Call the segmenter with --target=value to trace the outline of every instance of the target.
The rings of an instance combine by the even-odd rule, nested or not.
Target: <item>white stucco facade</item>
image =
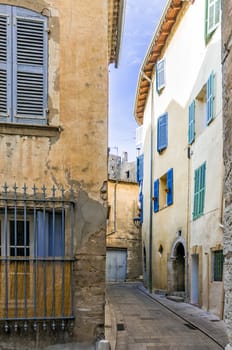
[[[152,270],[152,289],[170,293],[182,291],[187,299],[222,317],[223,285],[221,281],[214,282],[212,278],[213,268],[213,250],[221,250],[223,236],[221,219],[223,202],[222,195],[223,168],[222,153],[222,129],[221,50],[220,24],[214,31],[209,41],[205,43],[205,1],[195,1],[184,5],[177,18],[158,60],[165,58],[165,87],[157,93],[156,86],[156,74],[154,69],[153,75],[143,115],[143,126],[144,142],[143,146],[144,158],[143,202],[144,206],[142,231],[143,235],[143,243],[146,249],[147,270]],[[195,170],[206,162],[204,211],[201,216],[193,220],[194,186]],[[206,120],[206,84],[212,71],[215,77],[214,94],[214,116],[211,122],[207,125]],[[164,113],[168,113],[167,140],[167,147],[161,152],[157,152],[157,138],[158,120]],[[188,143],[188,121],[189,105],[195,99],[195,140],[190,146]],[[173,169],[172,204],[167,205],[162,191],[162,187],[169,169]],[[159,179],[159,208],[155,213],[152,207],[156,198],[154,192],[154,182]],[[182,281],[176,282],[176,276],[182,275]],[[150,260],[149,247],[152,242],[152,255]],[[193,262],[197,254],[198,263]],[[191,293],[195,294],[197,298],[192,298]],[[192,268],[195,279],[191,277]]]

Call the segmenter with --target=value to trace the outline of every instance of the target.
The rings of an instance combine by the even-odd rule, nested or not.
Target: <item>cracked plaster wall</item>
[[[104,333],[105,252],[106,195],[107,165],[108,62],[108,12],[107,3],[100,0],[91,1],[71,0],[5,0],[0,3],[23,7],[40,12],[48,16],[49,28],[49,112],[48,117],[49,125],[60,127],[52,136],[47,136],[46,131],[41,131],[37,134],[26,129],[17,135],[12,134],[10,130],[5,134],[0,130],[0,185],[6,182],[11,186],[16,182],[20,192],[25,182],[30,190],[35,182],[38,188],[44,184],[49,189],[54,185],[59,187],[63,186],[68,191],[72,185],[74,191],[76,202],[74,238],[75,255],[74,272],[74,304],[76,321],[72,332],[57,335],[48,333],[41,337],[38,332],[28,335],[23,338],[14,336],[11,343],[7,337],[2,337],[0,341],[0,348],[11,349],[44,348],[50,344],[76,342],[88,342],[92,343]]]

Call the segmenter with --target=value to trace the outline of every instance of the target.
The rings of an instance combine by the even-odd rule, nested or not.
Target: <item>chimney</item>
[[[122,163],[127,162],[128,162],[128,153],[126,152],[122,152],[122,158],[121,156],[122,160]]]

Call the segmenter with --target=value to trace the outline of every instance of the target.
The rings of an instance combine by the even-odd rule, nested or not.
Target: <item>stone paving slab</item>
[[[125,328],[114,333],[116,339],[113,344],[111,342],[111,350],[181,350],[218,350],[223,348],[228,342],[225,330],[224,322],[220,320],[215,316],[187,303],[179,302],[177,303],[159,295],[153,294],[150,295],[141,284],[126,283],[117,285],[108,286],[107,296],[111,306],[114,310],[114,324],[124,324]],[[108,331],[113,329],[108,327]],[[207,337],[207,333],[211,338]],[[216,344],[213,340],[217,340]],[[204,333],[199,330],[202,329]]]
[[[145,293],[150,297],[157,301],[161,304],[168,308],[172,311],[184,318],[195,326],[201,330],[206,333],[219,343],[224,349],[228,343],[228,338],[226,332],[225,323],[216,316],[209,312],[203,310],[193,305],[184,302],[180,302],[176,303],[176,302],[166,298],[164,296],[153,293],[149,293],[142,284],[137,286],[141,291]]]

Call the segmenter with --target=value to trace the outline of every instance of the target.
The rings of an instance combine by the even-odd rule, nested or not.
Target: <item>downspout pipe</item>
[[[152,293],[152,287],[153,283],[152,276],[152,261],[153,261],[152,257],[153,235],[153,198],[153,149],[153,145],[154,115],[154,91],[153,86],[154,88],[153,80],[148,77],[147,76],[143,71],[142,74],[143,78],[147,80],[150,84],[151,94],[151,102],[150,123],[150,191],[149,196],[150,194],[150,199],[149,204],[150,202],[149,215],[149,280],[148,282],[149,292]]]

